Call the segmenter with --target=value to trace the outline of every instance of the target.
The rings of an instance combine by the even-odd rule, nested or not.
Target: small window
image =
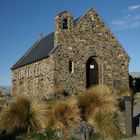
[[[74,62],[73,61],[69,61],[69,71],[70,73],[74,73]]]
[[[90,69],[94,69],[94,65],[92,63],[90,66]]]
[[[63,19],[63,29],[68,29],[67,23],[67,19]]]

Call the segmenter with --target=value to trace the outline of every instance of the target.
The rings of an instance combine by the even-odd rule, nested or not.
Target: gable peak
[[[71,13],[69,11],[65,10],[64,11],[56,15],[55,17],[60,16],[62,16],[66,14],[71,16]]]
[[[79,23],[80,20],[84,18],[82,17],[85,17],[88,13],[93,12],[93,13],[97,13],[95,9],[93,8],[89,8],[84,14],[80,16],[76,22],[76,24]]]
[[[95,9],[91,7],[91,8],[88,9],[86,13],[88,13],[90,11],[95,11]]]

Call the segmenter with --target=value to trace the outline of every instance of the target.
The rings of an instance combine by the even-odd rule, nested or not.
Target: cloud
[[[112,21],[113,26],[114,25],[118,25],[118,26],[126,24],[126,22],[124,21]]]
[[[118,30],[131,29],[140,28],[140,4],[138,5],[134,5],[130,6],[126,9],[124,9],[122,13],[122,17],[114,19],[111,23],[112,25],[112,30]]]
[[[131,11],[136,10],[140,8],[140,4],[138,5],[133,5],[128,7],[128,10]]]

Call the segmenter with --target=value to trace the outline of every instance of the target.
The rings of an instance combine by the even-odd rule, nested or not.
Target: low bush
[[[46,122],[47,114],[46,103],[44,102],[40,99],[36,97],[30,96],[19,95],[19,96],[14,97],[11,101],[8,106],[4,107],[2,111],[1,120],[2,125],[6,130],[6,131],[10,133],[16,130],[21,130],[27,133],[31,132],[35,132],[41,129],[46,127]]]
[[[109,87],[103,85],[100,85],[92,87],[85,92],[87,93],[84,93],[78,96],[77,99],[79,107],[81,110],[81,114],[83,119],[87,121],[101,133],[103,137],[110,137],[114,139],[120,138],[119,137],[120,133],[116,122],[114,120],[114,116],[118,110],[118,98],[117,98],[115,90],[109,88]]]
[[[88,120],[88,119],[94,112],[97,108],[99,108],[107,110],[111,112],[112,113],[117,112],[115,111],[119,108],[117,108],[117,102],[116,98],[117,98],[115,93],[106,86],[102,85],[97,85],[99,86],[92,87],[89,89],[84,93],[79,95],[77,98],[78,105],[81,110],[82,117],[84,120]]]
[[[125,86],[126,87],[122,86],[121,86],[116,89],[117,93],[120,97],[127,96],[132,96],[133,94],[132,88],[131,90],[130,88]]]
[[[79,140],[75,138],[75,137],[71,137],[66,140]]]
[[[91,124],[97,129],[100,131],[103,138],[109,137],[114,139],[115,140],[119,140],[121,135],[121,134],[117,125],[117,121],[116,123],[115,120],[114,115],[109,112],[106,110],[101,109],[97,109],[92,115],[93,116],[90,116],[89,120],[88,120],[90,124]]]
[[[101,140],[102,137],[100,132],[95,132],[97,133],[93,133],[90,139],[91,140]]]
[[[69,100],[71,101],[61,101],[57,102],[53,105],[51,111],[50,109],[49,117],[49,121],[48,119],[49,123],[48,122],[49,126],[50,127],[54,130],[67,130],[72,127],[72,126],[80,121],[80,111],[78,107],[76,102],[73,100]]]
[[[0,88],[0,97],[3,97],[3,92]]]
[[[65,94],[65,90],[62,88],[58,87],[55,87],[48,89],[49,93],[51,93],[56,97],[61,96],[59,95],[64,95]]]
[[[51,130],[48,130],[44,133],[34,133],[30,134],[31,138],[33,138],[35,140],[58,140],[58,138],[55,134],[55,132]]]

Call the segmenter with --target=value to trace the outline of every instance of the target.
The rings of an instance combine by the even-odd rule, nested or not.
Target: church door
[[[96,59],[90,58],[89,59],[87,62],[86,70],[87,80],[86,78],[87,82],[87,88],[98,84],[99,83],[99,79],[98,76],[99,78],[98,73],[98,65],[96,61],[94,60]]]

